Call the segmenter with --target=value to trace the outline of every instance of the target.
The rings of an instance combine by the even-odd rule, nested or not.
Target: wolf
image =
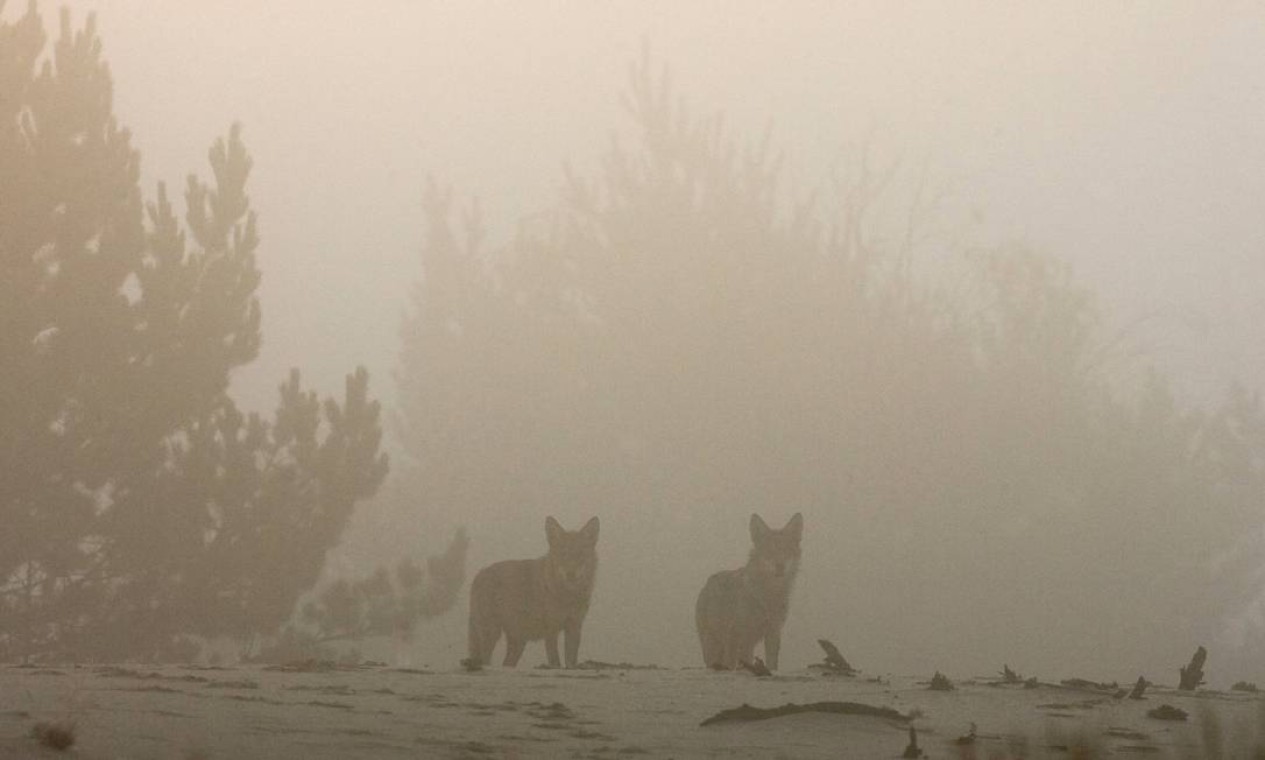
[[[506,638],[505,667],[516,667],[528,641],[544,639],[549,667],[559,667],[558,636],[561,631],[564,636],[566,668],[574,668],[577,662],[582,626],[594,587],[597,567],[596,544],[600,525],[597,517],[592,517],[580,531],[567,532],[551,515],[544,523],[549,552],[540,558],[497,562],[480,570],[471,583],[468,637],[469,666],[474,667],[489,663],[495,647],[503,632]]]
[[[778,668],[782,628],[787,618],[791,589],[800,564],[803,517],[797,512],[781,530],[771,530],[758,514],[751,515],[750,530],[753,546],[747,563],[743,568],[715,573],[707,581],[698,597],[696,605],[696,624],[705,665],[717,669],[732,669],[752,661],[755,645],[764,640],[765,663],[771,671]]]

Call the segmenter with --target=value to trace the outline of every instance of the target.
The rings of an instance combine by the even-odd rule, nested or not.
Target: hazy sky
[[[958,200],[978,210],[990,235],[1019,238],[1072,260],[1125,323],[1146,319],[1136,334],[1177,370],[1181,384],[1203,391],[1237,378],[1258,387],[1265,372],[1265,343],[1256,338],[1265,316],[1265,227],[1259,222],[1265,183],[1265,13],[1250,4],[1158,3],[885,3],[600,2],[458,3],[382,0],[364,3],[316,2],[71,0],[76,21],[95,10],[116,83],[116,112],[142,151],[147,192],[161,178],[179,190],[189,169],[206,174],[205,149],[237,119],[257,164],[250,191],[260,215],[265,340],[261,358],[238,377],[239,394],[249,406],[272,407],[274,386],[297,364],[323,390],[337,391],[343,373],[364,362],[387,398],[406,288],[418,276],[419,202],[427,175],[481,198],[490,221],[504,226],[550,202],[564,161],[589,168],[621,121],[617,96],[644,40],[672,70],[679,89],[697,110],[722,110],[737,133],[756,134],[769,122],[790,160],[789,181],[810,190],[866,132],[912,156],[928,156]],[[43,7],[50,25],[58,6]]]
[[[69,0],[77,24],[94,10],[115,80],[115,110],[141,152],[147,194],[161,178],[180,193],[189,170],[207,176],[206,148],[237,119],[256,163],[249,192],[260,217],[264,345],[260,359],[236,377],[234,393],[249,408],[270,409],[288,368],[298,366],[322,393],[340,393],[342,376],[360,362],[371,368],[376,395],[391,401],[399,327],[408,289],[420,273],[421,199],[428,175],[482,201],[488,220],[503,232],[523,214],[548,207],[560,183],[563,162],[591,170],[622,120],[618,96],[645,41],[696,111],[723,111],[736,133],[756,136],[769,123],[788,158],[788,182],[806,192],[821,182],[865,135],[913,158],[927,156],[961,208],[974,209],[983,234],[994,239],[1018,238],[1073,261],[1084,281],[1097,288],[1116,325],[1129,325],[1131,343],[1150,347],[1184,389],[1207,394],[1234,379],[1265,387],[1265,254],[1265,9],[1244,4],[1129,2],[1044,3],[430,2],[419,0],[328,2]],[[531,514],[512,526],[476,526],[475,563],[485,563],[489,546],[525,557],[543,550],[542,515]],[[611,654],[636,660],[655,657],[654,643],[610,622],[620,599],[612,593],[602,608]],[[747,547],[744,521],[723,530],[730,556],[698,558],[689,594],[708,568],[739,565]],[[456,653],[464,643],[464,620],[452,614],[436,624],[433,638]],[[624,538],[603,515],[611,577],[633,577],[615,547]],[[671,640],[692,647],[686,604]],[[795,657],[816,656],[801,625]],[[781,523],[798,504],[778,504],[766,516]],[[806,574],[827,546],[806,549]],[[44,3],[45,20],[55,26],[57,5]],[[834,529],[851,531],[845,514]]]

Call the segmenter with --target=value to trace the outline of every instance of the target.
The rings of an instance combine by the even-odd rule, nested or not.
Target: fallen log
[[[774,708],[758,708],[744,703],[741,707],[724,710],[702,721],[699,726],[707,726],[720,723],[757,721],[797,714],[813,712],[831,714],[875,717],[905,723],[911,720],[910,716],[905,715],[894,709],[852,702],[822,701],[802,705],[790,703]]]
[[[1159,720],[1180,721],[1186,721],[1188,716],[1186,711],[1167,704],[1164,704],[1147,712],[1148,717]]]

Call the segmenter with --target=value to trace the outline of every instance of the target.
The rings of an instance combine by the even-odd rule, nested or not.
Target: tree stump
[[[915,727],[911,725],[909,728],[909,743],[902,754],[902,758],[910,760],[925,757],[922,749],[918,747]]]
[[[856,674],[857,672],[842,655],[836,646],[829,639],[817,639],[818,643],[826,653],[825,662],[826,669],[832,672],[836,672],[851,676]]]
[[[1206,660],[1207,652],[1203,646],[1199,646],[1188,665],[1179,669],[1180,677],[1179,690],[1193,691],[1204,682],[1203,666]]]

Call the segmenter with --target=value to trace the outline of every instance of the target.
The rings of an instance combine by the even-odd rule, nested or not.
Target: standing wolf
[[[766,664],[771,670],[777,670],[782,627],[787,617],[790,594],[800,561],[803,518],[797,512],[782,530],[771,530],[759,515],[753,514],[749,523],[753,546],[747,564],[740,569],[719,572],[709,577],[696,602],[696,622],[705,666],[730,670],[752,661],[755,645],[763,638]]]
[[[594,585],[597,562],[595,547],[599,530],[599,519],[593,516],[580,531],[568,532],[550,515],[545,524],[549,549],[546,555],[537,559],[500,561],[484,568],[475,577],[471,584],[468,641],[470,662],[477,664],[487,664],[502,633],[506,636],[505,667],[515,667],[528,641],[544,639],[549,667],[559,667],[558,633],[564,633],[566,667],[574,668],[577,662],[581,631]]]

